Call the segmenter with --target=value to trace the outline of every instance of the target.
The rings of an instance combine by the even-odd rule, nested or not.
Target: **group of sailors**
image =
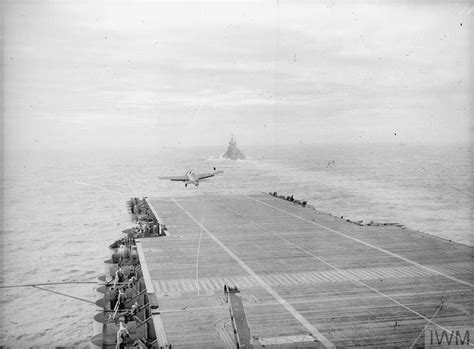
[[[142,308],[140,306],[136,300],[130,308],[127,309],[127,301],[129,301],[129,296],[134,293],[126,290],[136,290],[136,286],[138,282],[138,270],[139,272],[138,259],[133,258],[136,254],[132,255],[132,246],[135,246],[135,238],[142,237],[137,233],[132,233],[125,237],[114,242],[110,247],[116,251],[113,256],[118,266],[113,278],[113,284],[110,288],[109,298],[110,302],[110,308],[113,312],[108,319],[116,319],[118,314],[119,326],[116,336],[116,349],[121,349],[126,348],[130,335],[129,331],[127,328],[126,323],[134,320],[134,318]]]
[[[279,196],[277,192],[269,192],[269,195],[283,199],[288,201],[293,202],[300,205],[305,206],[307,205],[307,201],[303,200],[305,201],[295,199],[293,195],[288,196],[280,195]]]
[[[110,290],[112,294],[110,298],[110,308],[114,310],[110,317],[114,319],[118,313],[119,317],[119,328],[117,332],[117,340],[116,349],[120,349],[125,348],[126,343],[130,335],[126,326],[126,322],[133,321],[135,317],[142,308],[137,301],[127,310],[126,304],[128,299],[127,293],[127,289],[134,289],[138,281],[136,273],[133,269],[126,279],[125,274],[121,267],[119,266],[114,275],[114,283]]]
[[[132,198],[130,204],[131,213],[134,215],[135,221],[146,220],[152,220],[153,218],[153,214],[148,205],[144,199]]]
[[[129,203],[131,212],[133,216],[133,220],[137,222],[137,226],[127,232],[127,236],[114,242],[110,247],[116,250],[112,257],[112,261],[118,265],[117,269],[114,274],[113,283],[109,291],[110,309],[113,311],[109,318],[118,319],[118,329],[116,335],[116,349],[122,349],[127,348],[130,341],[130,330],[126,324],[131,321],[136,321],[141,324],[146,320],[142,320],[138,314],[148,305],[140,305],[137,300],[130,308],[130,304],[135,297],[139,296],[137,286],[140,266],[138,264],[138,256],[135,249],[135,239],[160,235],[161,230],[145,200],[137,198],[132,198]],[[143,348],[148,348],[153,342],[145,338],[134,340],[134,347]]]
[[[139,222],[138,221],[138,226],[133,229],[132,234],[141,237],[148,237],[152,235],[153,234],[158,234],[158,225],[154,224],[155,225]],[[156,228],[153,227],[156,226]]]

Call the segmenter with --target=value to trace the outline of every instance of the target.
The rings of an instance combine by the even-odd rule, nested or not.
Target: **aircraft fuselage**
[[[185,182],[185,187],[186,187],[190,184],[196,185],[194,186],[197,187],[199,186],[199,181],[197,177],[193,172],[194,171],[189,171],[186,173],[186,177],[189,179]]]

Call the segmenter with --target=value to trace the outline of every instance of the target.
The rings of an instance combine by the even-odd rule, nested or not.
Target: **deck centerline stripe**
[[[210,231],[203,225],[180,204],[178,203],[176,199],[171,199],[175,204],[199,226],[232,258],[250,275],[269,293],[304,327],[327,348],[335,349],[335,345],[330,342],[325,336],[310,323],[291,305],[282,297],[244,262],[223,243]]]
[[[357,242],[364,245],[382,252],[416,266],[422,269],[442,276],[456,282],[467,286],[474,287],[474,284],[465,281],[451,276],[428,267],[411,260],[407,258],[385,249],[364,241],[354,237],[350,236],[339,231],[305,218],[293,213],[289,212],[285,210],[262,201],[251,197],[246,194],[246,197],[256,202],[258,202],[266,206],[287,214],[294,217],[319,227],[328,231],[339,235]]]

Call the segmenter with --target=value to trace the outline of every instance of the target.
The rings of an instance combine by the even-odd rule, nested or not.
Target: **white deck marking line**
[[[217,277],[219,278],[214,278],[213,280],[217,285],[217,289],[221,289],[223,290],[226,283],[221,277]]]
[[[333,273],[332,274],[336,280],[337,281],[348,281],[340,272],[339,274],[339,270],[338,270]]]
[[[273,275],[274,279],[277,281],[277,285],[281,285],[285,284],[285,280],[280,276],[282,275]]]
[[[453,272],[453,268],[452,267],[444,266],[438,266],[433,269],[440,271],[441,272],[443,272],[451,274],[455,274],[460,272]]]
[[[326,282],[332,282],[332,280],[326,275],[322,272],[316,272],[319,277]]]
[[[155,281],[154,283],[155,289],[158,292],[156,293],[162,294],[163,292],[161,288],[160,282],[159,281]]]
[[[253,287],[257,286],[257,282],[256,281],[253,277],[249,276],[242,277],[249,283],[247,284],[251,286],[249,287]]]
[[[340,273],[338,272],[340,271],[336,271],[336,272],[332,274],[334,278],[338,281],[347,281],[347,279]]]
[[[374,270],[370,269],[366,270],[368,269],[364,270],[366,274],[368,274],[371,279],[378,279],[378,275],[376,274]]]
[[[456,282],[467,286],[474,287],[474,284],[465,281],[435,270],[431,268],[418,263],[407,258],[392,252],[359,239],[348,235],[318,223],[287,211],[278,207],[269,204],[257,199],[253,198],[249,196],[245,196],[248,198],[259,203],[294,217],[302,220],[326,230],[352,240],[359,243],[382,252],[416,266],[422,269],[442,276]]]
[[[336,277],[335,277],[333,273],[329,272],[323,272],[321,273],[331,281],[329,282],[334,282],[338,281]]]
[[[449,265],[445,267],[447,270],[453,273],[466,273],[466,269],[465,268],[458,265]],[[467,272],[471,272],[472,271],[472,267],[471,269]],[[474,266],[474,265],[472,266],[473,268]]]
[[[252,287],[243,277],[239,277],[236,281],[236,286],[239,288],[248,288]]]
[[[221,287],[217,280],[213,279],[209,279],[210,283],[213,285],[213,289],[219,289]],[[223,290],[223,286],[222,284],[222,288]]]
[[[277,281],[277,285],[286,285],[288,284],[288,280],[284,278],[282,274],[277,274],[279,275],[274,275],[274,277]]]
[[[387,268],[387,269],[384,270],[385,275],[389,277],[387,278],[398,278],[401,276],[398,276],[396,272],[393,270],[391,270]]]
[[[355,271],[351,271],[357,278],[358,279],[362,280],[371,279],[370,276],[363,271],[361,270],[353,270]]]
[[[397,273],[399,274],[401,278],[404,278],[411,277],[409,273],[404,269],[403,268],[399,268],[398,270],[397,268]]]
[[[199,238],[196,256],[195,271],[196,282],[195,280],[197,291],[197,295],[199,296],[200,291],[199,284],[199,258],[201,245],[202,237],[202,228],[199,235]],[[204,221],[204,216],[205,210],[204,201],[203,197],[201,201],[201,205],[203,208],[202,212],[201,225]]]
[[[411,271],[416,274],[418,275],[416,276],[422,276],[433,275],[433,274],[428,272],[425,270],[417,268],[412,268]]]
[[[440,267],[441,270],[441,268],[448,272],[453,273],[457,272],[456,267],[457,266],[449,265],[443,265],[444,266]]]
[[[304,327],[318,340],[327,348],[331,349],[335,349],[336,347],[310,323],[291,305],[260,277],[244,262],[203,225],[193,216],[180,204],[174,199],[171,200],[200,227],[232,258],[250,275],[269,293]]]
[[[413,342],[409,349],[413,349],[416,343],[421,336],[425,331],[426,329],[429,325],[429,323],[428,322]],[[442,309],[443,305],[443,300],[440,305],[438,307],[436,311],[431,318],[432,321],[434,318],[441,309]],[[455,335],[458,336],[458,334]],[[457,338],[456,339],[457,341]]]
[[[400,273],[404,275],[406,276],[404,277],[414,277],[415,275],[411,273],[411,271],[407,268],[405,267],[401,267],[400,269]]]
[[[327,280],[323,279],[318,272],[313,272],[311,273],[312,277],[316,279],[318,283],[325,282],[327,282]]]
[[[207,290],[212,290],[213,288],[213,286],[209,279],[204,279],[206,280],[203,280],[204,285],[205,283],[206,289]]]
[[[265,283],[266,282],[272,286],[275,286],[276,285],[276,281],[271,277],[269,275],[265,275],[261,277],[264,279]]]
[[[180,292],[191,292],[195,287],[190,288],[188,284],[183,280],[180,280],[178,284]]]
[[[176,293],[180,293],[183,292],[182,284],[181,284],[180,280],[176,280],[172,282],[172,284],[176,292]]]
[[[168,281],[168,288],[170,291],[170,293],[179,293],[179,289],[176,289],[175,284],[173,281]]]
[[[186,286],[186,290],[189,290],[189,292],[193,292],[196,291],[196,285],[189,280],[184,280],[182,281]]]
[[[302,281],[298,280],[296,276],[291,274],[287,274],[289,273],[285,274],[285,277],[291,281],[291,283],[297,284],[301,282]]]
[[[170,293],[179,293],[179,290],[176,290],[175,286],[173,281],[167,281],[168,283],[168,288]]]
[[[191,290],[188,285],[183,281],[185,280],[179,280],[179,282],[177,283],[179,287],[179,290],[182,292],[190,292]]]
[[[302,281],[304,283],[309,283],[311,284],[313,282],[311,278],[310,278],[308,274],[299,274],[298,276]]]
[[[239,276],[240,277],[234,277],[234,286],[235,284],[238,288],[245,287],[243,288],[247,288],[250,286],[245,282],[244,278]]]
[[[308,276],[311,281],[312,279],[312,283],[320,283],[322,280],[317,277],[314,273],[315,272],[310,272]]]
[[[158,281],[160,285],[161,290],[162,292],[160,293],[164,294],[168,293],[168,290],[166,286],[165,282],[160,280],[161,281]]]
[[[401,275],[402,278],[412,277],[408,271],[404,268],[403,267],[399,267],[397,270],[397,273]]]
[[[346,276],[348,280],[352,282],[353,281],[357,279],[356,275],[351,272],[350,272],[346,270],[341,270],[342,273]]]
[[[274,286],[278,285],[278,281],[271,275],[267,275],[263,276],[267,281],[270,285]]]

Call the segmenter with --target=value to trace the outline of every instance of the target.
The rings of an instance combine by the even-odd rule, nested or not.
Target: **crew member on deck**
[[[136,302],[132,305],[131,309],[131,313],[132,315],[136,315],[137,311],[138,313],[138,309],[139,307],[138,302]]]
[[[119,290],[118,299],[119,305],[119,309],[124,309],[125,307],[125,303],[127,299],[127,297],[123,289],[121,287]]]
[[[121,268],[120,267],[116,270],[115,277],[116,282],[121,283],[123,283],[124,279],[124,274]]]
[[[117,340],[116,349],[125,349],[126,347],[126,342],[127,340],[130,336],[128,329],[126,328],[122,319],[120,319],[119,326],[120,326],[118,331],[117,332]]]
[[[115,287],[111,287],[110,292],[110,307],[111,309],[115,309],[116,302],[118,301],[118,296],[119,292],[118,291]]]

